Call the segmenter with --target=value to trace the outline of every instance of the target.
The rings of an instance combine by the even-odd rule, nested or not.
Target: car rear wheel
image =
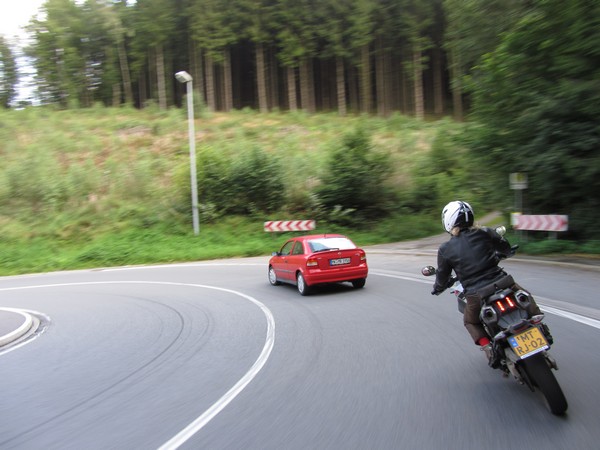
[[[366,280],[365,278],[361,278],[361,279],[352,280],[351,282],[353,286],[353,287],[357,289],[362,288],[365,286]]]
[[[297,275],[297,288],[299,293],[303,296],[309,295],[310,288],[309,287],[306,283],[306,282],[301,272],[300,274],[300,271]]]
[[[280,285],[281,283],[277,280],[277,276],[275,271],[273,267],[271,266],[269,266],[268,276],[270,284],[274,286]]]

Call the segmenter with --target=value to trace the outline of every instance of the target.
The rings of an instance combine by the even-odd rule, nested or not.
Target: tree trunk
[[[355,66],[350,66],[348,73],[349,99],[350,110],[356,112],[360,111],[359,88],[357,78],[357,70]]]
[[[317,80],[315,83],[315,108],[321,111],[332,111],[332,103],[331,94],[328,81],[332,78],[329,69],[328,61],[320,60],[319,63]]]
[[[133,99],[132,86],[125,47],[123,42],[121,41],[118,46],[118,57],[119,57],[121,73],[126,105],[131,106],[133,105]]]
[[[147,100],[156,102],[158,98],[157,89],[156,66],[156,49],[148,49],[149,56],[149,60],[147,69],[148,73],[148,77],[147,82],[148,82],[147,93]]]
[[[433,68],[432,66],[433,74],[434,105],[434,111],[437,117],[441,117],[444,113],[444,99],[443,95],[442,72],[442,53],[439,47],[436,47],[433,52]]]
[[[394,104],[393,72],[392,71],[393,64],[391,52],[389,50],[385,50],[383,56],[383,77],[385,101],[384,115],[388,117],[393,110]]]
[[[410,84],[410,78],[403,59],[401,63],[400,82],[401,110],[403,114],[409,114],[409,111],[411,111],[410,102],[411,98],[410,91],[411,93]]]
[[[342,57],[338,56],[336,59],[336,80],[337,100],[338,114],[341,116],[346,116],[347,112],[346,95],[345,83],[344,68],[344,61]]]
[[[216,111],[215,85],[214,74],[214,64],[212,58],[206,54],[205,60],[206,76],[206,86],[207,106],[210,111]]]
[[[414,88],[415,117],[420,120],[424,119],[424,98],[422,76],[423,76],[421,63],[422,61],[422,52],[419,44],[415,44],[413,50],[413,66]]]
[[[257,87],[259,107],[259,111],[262,113],[268,112],[267,90],[266,85],[266,80],[265,73],[266,75],[264,56],[264,48],[262,43],[256,43],[256,60],[257,82]]]
[[[371,110],[371,98],[372,100],[371,91],[371,78],[370,57],[369,44],[365,44],[361,49],[360,82],[361,90],[360,88],[361,108],[361,112],[368,114]]]
[[[140,72],[139,79],[138,87],[139,101],[139,107],[143,109],[145,107],[147,100],[147,82],[145,69]]]
[[[205,85],[203,73],[202,55],[202,51],[196,49],[196,45],[194,40],[190,39],[190,53],[189,55],[192,74],[194,81],[194,85],[195,97],[196,95],[202,105],[204,102],[204,85]]]
[[[269,59],[269,93],[270,91],[269,100],[269,110],[279,109],[279,85],[280,79],[278,69],[279,69],[276,55],[272,48],[268,51]]]
[[[117,83],[116,82],[113,86],[112,105],[114,107],[119,107],[121,102],[121,89],[119,84]]]
[[[164,60],[164,55],[162,45],[158,44],[156,48],[156,64],[157,86],[158,92],[159,106],[160,110],[167,110],[167,102],[165,81]]]
[[[309,100],[308,111],[313,114],[316,110],[315,93],[314,61],[311,57],[307,62],[307,72],[308,76],[307,80],[308,84],[308,90]]]
[[[232,85],[231,62],[231,50],[227,48],[224,52],[223,72],[224,84],[224,111],[228,112],[233,109],[233,92]]]
[[[377,43],[376,66],[376,92],[377,114],[383,118],[386,114],[386,105],[387,99],[385,81],[386,80],[385,73],[385,56],[382,42],[382,38],[378,38]]]
[[[309,113],[311,111],[310,88],[310,73],[308,61],[305,57],[300,64],[300,88],[301,108]]]
[[[462,87],[462,83],[460,69],[461,65],[460,54],[454,47],[450,51],[450,59],[451,77],[452,79],[451,86],[453,101],[453,116],[456,121],[463,121],[464,117],[463,116]]]
[[[289,110],[296,112],[298,108],[297,101],[296,78],[295,72],[295,68],[291,66],[286,67],[287,83],[287,87]]]

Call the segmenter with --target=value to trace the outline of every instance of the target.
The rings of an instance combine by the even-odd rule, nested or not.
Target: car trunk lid
[[[309,268],[310,266],[310,261],[313,260],[312,267],[317,267],[322,270],[337,270],[349,267],[355,267],[364,262],[364,252],[356,248],[354,249],[347,249],[343,250],[333,249],[328,251],[324,251],[316,253],[309,259]]]

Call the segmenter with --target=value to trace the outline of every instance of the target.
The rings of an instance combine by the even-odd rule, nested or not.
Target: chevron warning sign
[[[524,215],[516,214],[514,228],[518,230],[541,231],[568,231],[568,215]]]
[[[307,231],[315,229],[317,223],[313,220],[289,220],[285,221],[270,221],[264,222],[264,232],[277,232],[300,231]]]

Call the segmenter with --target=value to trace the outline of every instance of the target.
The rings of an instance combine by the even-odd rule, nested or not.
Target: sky
[[[20,27],[27,25],[32,16],[36,14],[40,7],[46,0],[0,0],[0,33],[6,38],[12,40],[16,35],[22,38],[26,35]]]
[[[8,41],[15,53],[17,66],[20,74],[20,78],[17,87],[17,96],[15,101],[31,99],[33,94],[31,67],[26,60],[14,46],[17,45],[22,48],[25,44],[26,32],[21,28],[28,24],[32,16],[36,15],[41,5],[47,0],[0,0],[0,35],[3,35]]]

